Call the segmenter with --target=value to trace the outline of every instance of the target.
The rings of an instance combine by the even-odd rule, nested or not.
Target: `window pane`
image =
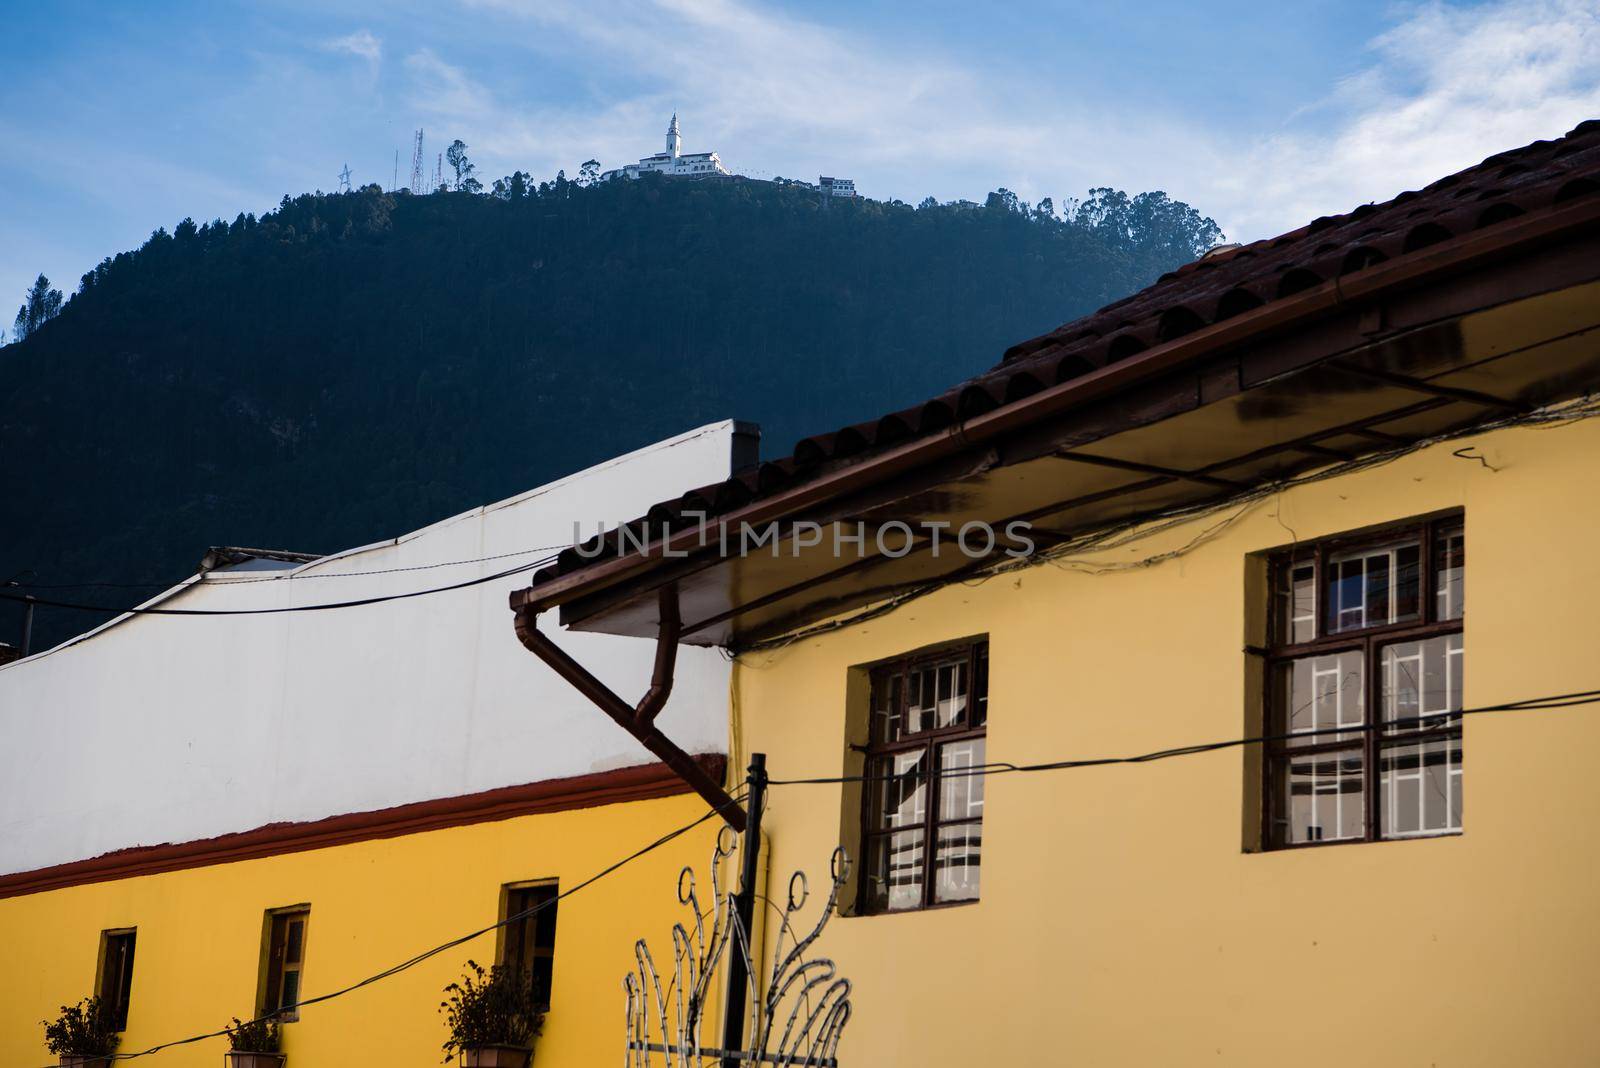
[[[981,818],[983,813],[985,776],[973,770],[982,766],[985,760],[985,739],[979,738],[944,744],[939,747],[940,799],[937,818],[941,821]]]
[[[1302,562],[1283,567],[1280,573],[1282,586],[1279,590],[1279,642],[1298,643],[1313,640],[1316,636],[1316,588],[1314,563]]]
[[[928,671],[914,670],[907,673],[906,694],[903,728],[904,734],[912,734],[926,729],[932,725],[932,712],[935,698]]]
[[[979,646],[975,654],[975,676],[972,689],[972,701],[973,705],[972,726],[979,727],[986,725],[988,706],[987,684],[988,680],[988,648],[986,643]]]
[[[298,970],[284,972],[283,979],[282,996],[279,1007],[288,1009],[298,1004],[299,997],[299,984],[300,974]]]
[[[935,669],[938,680],[938,701],[936,711],[936,725],[940,727],[952,726],[964,721],[968,695],[967,663],[964,659],[958,663],[942,665]]]
[[[923,848],[924,830],[918,829],[877,836],[871,840],[868,851],[867,890],[869,907],[876,910],[901,910],[921,907],[924,863]]]
[[[938,828],[937,852],[935,858],[935,901],[941,902],[975,900],[979,897],[982,823],[972,822]]]
[[[903,675],[897,672],[892,675],[875,677],[873,687],[873,702],[871,732],[871,740],[880,743],[897,741],[901,736],[903,725],[901,714],[903,695]]]
[[[1386,723],[1401,722],[1386,733],[1382,746],[1379,799],[1383,814],[1382,829],[1386,838],[1459,831],[1462,826],[1462,743],[1458,729],[1447,736],[1415,737],[1421,732],[1447,725],[1459,726],[1460,717],[1448,715],[1461,709],[1464,660],[1463,635],[1454,634],[1416,642],[1393,643],[1382,649],[1383,718]]]
[[[1435,582],[1436,611],[1439,621],[1464,618],[1464,575],[1465,561],[1464,528],[1458,526],[1441,530],[1436,537]]]
[[[1383,721],[1388,722],[1437,715],[1443,716],[1461,710],[1464,651],[1462,634],[1451,634],[1421,641],[1396,643],[1383,647],[1381,663]],[[1439,723],[1407,723],[1396,729],[1419,729]]]
[[[1306,745],[1353,740],[1361,736],[1357,730],[1343,731],[1337,728],[1359,728],[1365,721],[1365,677],[1363,656],[1358,650],[1300,658],[1278,667],[1275,680],[1274,706],[1277,711],[1279,732],[1290,734],[1306,734],[1304,739],[1291,739],[1289,745]]]
[[[868,770],[872,802],[871,830],[893,829],[921,825],[926,817],[927,750],[919,749],[911,752],[894,754],[872,760]]]
[[[304,922],[303,918],[292,917],[287,920],[287,934],[285,946],[285,962],[291,964],[300,963],[302,952]]]
[[[1363,838],[1365,825],[1365,798],[1362,751],[1352,750],[1303,757],[1281,756],[1274,758],[1279,794],[1277,808],[1277,835],[1284,844]]]
[[[904,733],[908,734],[931,729],[952,726],[962,721],[967,703],[967,662],[964,654],[961,659],[912,670],[908,675]]]
[[[1415,539],[1385,545],[1359,549],[1333,555],[1329,558],[1326,588],[1327,610],[1327,631],[1331,633],[1419,619],[1419,582],[1420,546]]]
[[[1385,838],[1453,832],[1462,829],[1462,744],[1459,735],[1447,737],[1432,737],[1425,741],[1385,741],[1382,748],[1379,803],[1383,810],[1382,827]]]

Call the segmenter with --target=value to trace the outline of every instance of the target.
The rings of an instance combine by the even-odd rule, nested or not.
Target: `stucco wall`
[[[1236,749],[1148,764],[989,778],[981,901],[929,912],[836,918],[821,946],[855,982],[856,1012],[840,1052],[848,1064],[1315,1065],[1592,1065],[1600,1061],[1593,991],[1600,978],[1600,915],[1593,906],[1600,847],[1600,790],[1592,767],[1600,747],[1600,707],[1468,718],[1462,836],[1254,854],[1244,851],[1245,755]],[[866,623],[740,661],[734,677],[744,752],[765,751],[776,779],[841,774],[850,668],[958,637],[987,633],[991,646],[988,760],[1021,762],[1127,754],[1242,736],[1247,725],[1246,562],[1250,553],[1389,521],[1463,506],[1468,544],[1465,689],[1468,707],[1600,687],[1597,628],[1600,419],[1557,428],[1507,430],[1432,448],[1384,467],[1297,489],[1253,507],[1180,558],[1154,567],[1096,576],[1049,564],[975,585],[955,585]],[[819,877],[842,827],[840,787],[775,786],[766,818],[774,879],[799,866]],[[1126,563],[1189,544],[1225,512],[1096,559]],[[1498,471],[1450,454],[1470,442]]]
[[[333,991],[498,919],[500,889],[505,883],[552,879],[569,889],[627,854],[703,815],[706,805],[691,794],[669,798],[536,816],[0,899],[0,1065],[23,1068],[50,1063],[39,1022],[94,989],[100,930],[136,926],[137,944],[128,1022],[120,1047],[124,1053],[227,1026],[232,1016],[249,1017],[256,1003],[264,910],[309,903],[303,991],[309,997]],[[676,894],[678,868],[705,862],[717,824],[710,822],[558,904],[550,1011],[536,1061],[540,1068],[583,1068],[620,1063],[623,1039],[622,977],[633,962],[633,940],[647,935],[670,971],[670,925],[683,918]],[[493,963],[496,941],[491,933],[340,999],[307,1007],[283,1031],[288,1064],[307,1068],[380,1065],[437,1066],[446,1029],[437,1009],[447,983],[460,976],[466,960]],[[149,1059],[165,1068],[216,1068],[227,1042],[216,1038],[166,1050]]]
[[[0,872],[25,871],[138,845],[188,841],[280,821],[300,821],[649,762],[649,754],[522,647],[515,638],[506,595],[528,581],[521,573],[463,590],[338,611],[204,618],[146,616],[123,620],[71,645],[0,668]],[[244,582],[213,576],[158,604],[164,608],[222,609],[314,604],[449,585],[540,558],[544,553],[427,570],[325,577],[479,558],[571,543],[576,519],[590,535],[598,522],[630,519],[658,500],[728,475],[734,426],[723,422],[681,435],[506,501],[449,519],[402,538],[300,569],[291,581]],[[685,647],[680,654],[675,690],[660,723],[689,752],[724,751],[729,667],[717,651]],[[561,633],[561,643],[622,695],[640,695],[648,683],[654,646],[636,639]]]

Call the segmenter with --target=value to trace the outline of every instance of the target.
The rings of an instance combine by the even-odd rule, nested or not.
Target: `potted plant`
[[[60,1065],[78,1068],[108,1068],[120,1037],[116,1030],[111,1010],[103,1005],[99,996],[91,996],[72,1006],[63,1005],[55,1021],[43,1021],[48,1052],[58,1056]]]
[[[231,1048],[227,1054],[228,1068],[281,1068],[287,1057],[280,1051],[281,1031],[278,1022],[272,1018],[259,1018],[242,1023],[236,1016],[228,1033]]]
[[[495,966],[487,971],[470,959],[462,979],[443,988],[449,997],[439,1005],[445,1016],[449,1034],[442,1047],[446,1064],[458,1054],[465,1068],[529,1068],[534,1043],[542,1028],[544,1015],[538,1008],[531,976],[519,969]]]

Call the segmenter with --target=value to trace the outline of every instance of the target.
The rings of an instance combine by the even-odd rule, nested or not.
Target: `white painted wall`
[[[649,762],[650,754],[518,643],[506,595],[529,581],[524,572],[467,589],[345,610],[226,617],[125,616],[69,644],[0,669],[0,873],[24,871],[133,846],[193,840],[281,821],[300,821]],[[569,545],[577,519],[588,537],[600,520],[612,524],[642,515],[649,505],[730,474],[733,423],[697,429],[506,501],[462,514],[396,540],[279,571],[212,572],[150,603],[161,607],[212,609],[314,604],[448,585],[549,554],[378,575],[351,574]],[[659,722],[667,734],[690,752],[725,752],[728,667],[718,650],[681,648],[675,690]],[[561,643],[630,702],[648,687],[654,645],[644,640],[561,632]],[[554,633],[554,611],[540,623]]]

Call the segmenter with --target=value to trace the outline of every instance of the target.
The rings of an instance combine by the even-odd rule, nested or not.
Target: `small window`
[[[559,888],[555,882],[536,883],[507,885],[502,892],[502,928],[498,964],[519,970],[531,978],[536,1006],[548,1012],[551,996]]]
[[[866,862],[858,909],[862,913],[902,911],[979,899],[985,778],[976,771],[986,763],[988,643],[981,641],[884,664],[872,671],[869,737],[865,762],[863,849]]]
[[[305,960],[309,907],[299,906],[267,913],[264,980],[261,1001],[261,1015],[275,1015],[282,1023],[298,1020],[298,1005],[303,995],[302,979]]]
[[[130,1002],[136,943],[136,929],[107,930],[102,933],[99,976],[96,987],[103,1010],[111,1015],[116,1032],[126,1031]]]
[[[1269,849],[1450,834],[1462,831],[1463,775],[1462,721],[1464,664],[1465,539],[1462,519],[1454,517],[1299,547],[1274,556],[1268,565],[1273,590],[1266,661],[1266,746],[1264,763],[1263,842]]]

